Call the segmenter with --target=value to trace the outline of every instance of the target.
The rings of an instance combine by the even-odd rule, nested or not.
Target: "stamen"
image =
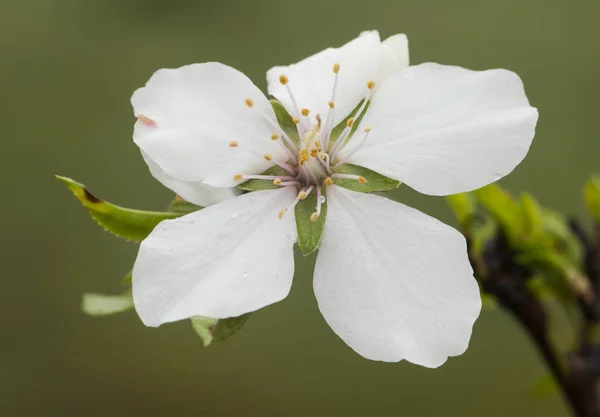
[[[368,182],[367,181],[364,177],[356,175],[348,174],[342,174],[336,173],[331,176],[332,178],[349,179],[356,180],[360,182],[361,184],[365,184]]]
[[[339,63],[335,63],[333,67],[333,72],[337,75],[339,73],[340,69],[340,65]]]
[[[297,162],[295,157],[293,153],[288,148],[288,146],[292,149],[296,149],[296,145],[294,143],[289,137],[281,128],[278,123],[269,116],[263,112],[260,108],[256,107],[256,109],[264,119],[280,132],[281,136],[283,137],[287,144],[287,146],[280,142],[280,146],[288,153],[294,163]],[[270,139],[277,140],[273,139],[274,135]]]
[[[335,107],[335,103],[333,101],[329,101],[328,104],[331,109],[333,109]]]
[[[317,157],[319,152],[317,148],[313,148],[310,153],[310,156],[314,158]]]
[[[327,177],[324,181],[324,183],[328,186],[329,186],[333,185],[333,181],[331,177]]]
[[[279,80],[282,85],[287,85],[287,84],[289,81],[288,77],[286,75],[282,74],[281,76],[280,74]]]
[[[368,81],[367,85],[368,89],[373,90],[375,86],[375,81],[371,80],[369,81]]]
[[[304,108],[301,110],[301,114],[306,117],[310,114],[310,110],[306,108]]]
[[[316,222],[318,218],[318,214],[315,212],[313,212],[310,217],[310,218],[312,222]]]
[[[263,180],[268,180],[270,181],[279,179],[284,180],[295,180],[295,177],[290,176],[286,176],[264,175],[251,175],[241,174],[238,174],[234,175],[234,180],[237,181],[248,180],[252,179]]]
[[[279,211],[278,215],[279,219],[282,219],[286,212],[286,210],[282,210],[280,211]]]
[[[273,183],[276,185],[280,185],[282,184],[282,180],[280,178],[276,178],[278,179],[273,180]]]
[[[237,147],[239,146],[239,142],[237,141],[231,141],[230,143],[229,141],[229,146],[232,147]]]
[[[292,203],[285,209],[280,211],[278,215],[280,219],[282,219],[285,213],[290,210],[293,210],[297,203],[301,200],[305,199],[312,190],[314,186],[310,186],[306,191],[300,191]]]
[[[336,92],[338,84],[338,76],[340,69],[340,63],[335,63],[333,67],[333,71],[335,75],[334,84],[333,86],[331,98],[329,102],[329,109],[325,125],[324,143],[328,144],[331,134],[333,127],[333,123],[335,111],[335,100]]]
[[[137,118],[137,120],[149,126],[156,126],[156,121],[146,116],[140,114]]]
[[[271,137],[272,141],[273,139],[274,141],[279,139],[279,135],[278,133],[274,133]]]
[[[293,117],[293,121],[297,126],[300,122],[300,119],[296,117]]]
[[[252,108],[254,105],[254,103],[252,99],[248,98],[246,98],[245,101],[245,103],[248,108]]]
[[[355,154],[358,150],[362,148],[368,137],[369,133],[371,130],[370,126],[364,129],[365,133],[361,141],[351,150],[342,158],[339,159],[333,167],[334,168],[335,168],[342,164]]]
[[[265,160],[270,161],[274,160],[273,159],[273,156],[271,154],[268,153],[264,154],[264,156]]]
[[[316,212],[312,213],[310,218],[312,222],[316,222],[321,212],[321,207],[325,200],[324,196],[322,196],[321,190],[320,186],[317,186],[317,203]]]

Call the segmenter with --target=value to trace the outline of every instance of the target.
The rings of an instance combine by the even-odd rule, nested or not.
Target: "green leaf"
[[[300,140],[297,125],[294,123],[293,118],[279,101],[272,99],[270,102],[273,108],[278,123],[281,128],[297,146],[300,146]]]
[[[333,178],[335,184],[348,189],[359,192],[365,192],[388,191],[397,188],[401,185],[401,182],[389,178],[369,169],[359,166],[351,164],[343,164],[334,169],[334,173],[357,175],[363,177],[367,182],[364,184],[357,180],[351,179]]]
[[[281,186],[275,184],[270,180],[262,180],[252,179],[238,185],[238,188],[245,191],[256,191],[265,190],[280,189]],[[260,175],[277,176],[288,176],[291,174],[279,166],[275,165],[274,166],[265,171]]]
[[[180,213],[145,211],[137,210],[120,207],[107,202],[95,196],[83,185],[69,178],[58,176],[56,177],[66,184],[69,188],[88,210],[95,221],[106,230],[117,236],[128,240],[137,241],[141,241],[147,237],[154,228],[161,222],[166,219],[171,219],[182,216]]]
[[[216,319],[198,316],[191,318],[192,327],[201,338],[203,342],[203,346],[206,347],[215,342],[218,342],[227,339],[242,329],[249,318],[251,313],[248,313],[241,316],[218,320]]]
[[[348,120],[353,117],[357,113],[364,101],[365,100],[361,100],[361,101],[350,114],[335,127],[332,129],[331,136],[329,142],[329,150],[346,127]],[[355,120],[352,126],[350,134],[346,140],[346,144],[351,138],[356,131],[359,126],[362,119],[367,112],[371,102],[368,102],[360,116]]]
[[[120,313],[132,309],[134,306],[131,290],[129,290],[120,295],[108,295],[93,293],[87,293],[83,295],[82,302],[82,309],[84,313],[91,316],[100,317]]]
[[[600,223],[600,177],[595,175],[588,180],[584,186],[584,197],[588,211],[592,216],[596,223]]]
[[[306,256],[318,249],[322,237],[327,211],[327,204],[326,202],[321,205],[321,214],[314,223],[311,219],[312,214],[316,212],[317,202],[317,197],[316,192],[312,191],[304,200],[299,201],[295,208],[295,213],[298,235],[298,244],[304,255]]]
[[[543,213],[541,208],[535,198],[530,193],[522,193],[520,202],[522,222],[522,227],[521,234],[538,235],[543,232]]]
[[[521,211],[519,206],[514,200],[512,196],[496,184],[492,184],[474,191],[473,194],[476,198],[489,212],[494,219],[500,224],[510,240],[513,241],[517,238],[521,227]]]
[[[196,205],[185,200],[179,196],[175,196],[177,197],[170,203],[169,210],[174,213],[187,214],[203,209],[203,207]]]
[[[476,213],[476,202],[472,195],[468,193],[462,193],[447,196],[446,201],[457,218],[464,230],[468,230]]]

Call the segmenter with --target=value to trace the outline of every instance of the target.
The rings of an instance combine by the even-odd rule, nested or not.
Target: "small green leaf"
[[[83,185],[69,178],[58,176],[56,177],[66,184],[69,188],[88,210],[95,221],[106,230],[117,236],[128,240],[137,241],[141,241],[147,237],[154,228],[162,221],[166,219],[171,219],[182,216],[180,213],[162,212],[145,211],[129,209],[117,206],[107,202],[95,196]]]
[[[317,197],[316,192],[312,191],[304,200],[299,201],[295,208],[295,215],[298,234],[298,244],[305,256],[306,256],[318,249],[322,237],[327,211],[327,204],[326,202],[321,205],[321,212],[318,218],[313,222],[310,217],[316,212],[317,202]]]
[[[589,212],[597,223],[600,223],[600,176],[593,176],[588,180],[584,186],[584,197],[586,204],[587,208]]]
[[[191,318],[192,327],[201,338],[203,342],[203,346],[206,347],[215,342],[218,342],[227,339],[242,329],[249,318],[251,313],[248,313],[241,316],[218,320],[216,319],[198,316]]]
[[[106,316],[123,312],[132,309],[134,306],[131,290],[129,290],[120,295],[108,295],[92,293],[87,293],[83,295],[82,302],[82,309],[85,314],[97,317]]]
[[[491,215],[500,225],[511,241],[515,241],[518,237],[521,226],[522,217],[519,206],[510,194],[502,189],[498,184],[491,184],[487,186],[474,191],[473,194],[482,205],[488,210]]]
[[[520,208],[521,206],[522,224],[523,230],[520,232],[532,235],[538,235],[543,232],[542,228],[543,216],[542,210],[535,198],[530,193],[524,193],[521,195]]]
[[[343,131],[346,128],[348,120],[353,117],[357,113],[364,101],[363,99],[349,115],[335,127],[332,130],[330,139],[329,144],[330,149]],[[367,112],[371,102],[368,102],[360,116],[355,120],[352,126],[350,134],[346,140],[346,144],[348,142],[356,131],[359,126],[362,119]]]
[[[277,119],[278,124],[281,128],[297,146],[300,146],[300,140],[297,125],[294,123],[293,118],[279,101],[272,99],[270,102],[272,106]]]
[[[187,214],[203,209],[203,207],[196,205],[185,200],[179,196],[175,196],[177,197],[170,203],[169,210],[174,213]]]
[[[459,221],[464,230],[468,230],[476,213],[476,202],[472,195],[468,193],[463,193],[446,196],[446,200],[451,209]]]
[[[238,185],[238,188],[245,191],[255,191],[266,190],[279,189],[282,187],[275,184],[270,180],[262,180],[252,179]],[[279,166],[275,165],[264,172],[260,175],[273,176],[288,176],[291,174]]]
[[[359,192],[367,192],[388,191],[397,188],[401,185],[401,182],[389,178],[369,169],[359,166],[351,164],[343,164],[334,169],[334,173],[355,175],[363,177],[367,182],[364,184],[357,180],[351,179],[333,178],[335,184],[348,189]]]

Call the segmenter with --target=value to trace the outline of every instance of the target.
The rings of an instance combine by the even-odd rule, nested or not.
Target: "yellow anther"
[[[175,201],[181,202],[185,200],[181,197],[181,196],[177,194],[175,198],[177,200]]]
[[[234,180],[237,181],[242,181],[243,179],[243,175],[241,174],[238,174],[234,175]]]
[[[238,147],[239,145],[238,141],[231,141],[230,143],[229,141],[229,146],[232,147]]]
[[[152,126],[156,126],[156,122],[152,119],[146,116],[140,114],[137,118],[139,121],[147,125]]]
[[[375,86],[375,81],[371,80],[367,82],[367,85],[368,89],[373,90]]]
[[[279,135],[278,133],[274,133],[271,137],[272,140],[277,140],[279,139]]]
[[[250,108],[252,108],[254,105],[254,103],[252,99],[248,98],[246,98],[245,101],[246,106]]]
[[[329,186],[333,185],[333,179],[332,181],[331,177],[327,177],[324,182],[325,182],[326,185]]]
[[[276,178],[278,179],[273,180],[273,183],[276,185],[281,185],[282,181],[280,178]]]
[[[279,80],[282,85],[286,85],[289,81],[289,79],[285,74],[281,74],[283,75],[280,75]]]
[[[319,152],[318,149],[314,148],[310,151],[311,158],[312,156],[313,158],[317,157]]]
[[[279,219],[282,219],[286,212],[286,210],[281,210],[278,214]]]
[[[299,154],[299,157],[301,161],[309,161],[310,159],[310,155],[308,149],[305,148],[301,150]]]
[[[361,184],[366,184],[367,182],[367,181],[364,177],[360,176],[359,175],[358,180]]]
[[[335,63],[333,67],[333,72],[336,74],[338,74],[340,70],[340,65],[339,63]]]
[[[366,132],[367,133],[371,131],[371,128],[370,127],[366,127],[364,130],[364,132]]]
[[[296,117],[295,118],[294,116],[293,121],[295,124],[299,124],[300,123],[300,119]]]
[[[321,159],[325,159],[325,153],[323,152],[319,152],[319,156]]]
[[[319,152],[320,150],[321,152],[322,147],[321,149],[321,144],[319,140],[316,140],[315,143],[315,145]]]
[[[311,214],[310,218],[312,222],[316,222],[319,216],[318,216],[317,212],[315,212]]]
[[[299,199],[302,200],[307,199],[305,198],[309,195],[304,191],[301,191],[298,195]]]
[[[335,103],[333,101],[329,101],[328,103],[329,107],[333,109],[335,107]]]
[[[347,124],[346,122],[347,127],[352,127],[354,123],[355,120],[352,116],[349,120],[348,118]]]
[[[265,155],[264,153],[264,158],[268,161],[272,161],[273,158],[271,154],[266,153]]]
[[[306,117],[307,116],[310,114],[310,110],[308,108],[304,108],[301,110],[301,114]]]

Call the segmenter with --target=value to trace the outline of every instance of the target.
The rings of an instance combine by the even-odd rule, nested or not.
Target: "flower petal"
[[[272,165],[262,157],[266,152],[285,161],[286,157],[280,147],[269,138],[276,130],[261,113],[265,114],[274,121],[275,117],[271,105],[259,89],[242,73],[230,67],[217,63],[204,63],[185,66],[177,69],[163,69],[156,72],[144,87],[137,90],[132,97],[134,112],[138,120],[135,126],[134,141],[146,154],[170,176],[182,181],[195,182],[203,181],[208,184],[219,186],[235,186],[234,174],[252,174],[262,172]],[[249,109],[245,102],[246,97],[253,101],[254,107]],[[238,141],[239,147],[229,147],[231,141]]]
[[[174,220],[160,223],[146,240],[142,242],[133,271],[133,296],[136,309],[143,322],[150,327],[195,316],[204,316],[218,319],[238,316],[276,302],[286,297],[290,289],[294,270],[293,247],[297,235],[294,214],[289,212],[280,220],[276,214],[294,200],[296,193],[292,186],[278,190],[249,193]]]
[[[383,56],[382,54],[381,66],[379,71],[378,82],[382,85],[387,78],[399,71],[403,70],[409,66],[409,55],[408,40],[406,34],[398,34],[388,38],[382,42]]]
[[[465,240],[459,232],[435,219],[407,206],[374,195],[359,193],[334,186],[328,188],[329,212],[315,270],[314,290],[321,312],[332,329],[353,349],[368,359],[392,362],[404,360],[427,367],[438,367],[450,357],[462,354],[467,348],[473,325],[481,309],[479,290],[467,257]]]
[[[537,110],[529,105],[521,80],[515,73],[505,70],[473,71],[458,67],[429,63],[411,67],[397,73],[386,81],[377,92],[361,125],[372,127],[368,141],[349,161],[403,182],[420,192],[433,195],[445,195],[468,191],[482,187],[510,173],[524,158],[532,141],[538,116]]]
[[[234,187],[215,187],[198,182],[186,182],[177,180],[168,175],[163,169],[151,160],[149,156],[142,151],[142,155],[152,175],[161,183],[166,187],[173,191],[187,201],[203,207],[207,207],[234,197],[240,194],[240,190]]]
[[[299,117],[292,104],[286,87],[280,83],[279,78],[284,73],[289,79],[289,86],[297,102],[299,109],[306,108],[310,109],[313,116],[320,114],[323,118],[328,114],[329,108],[328,103],[331,99],[335,77],[332,69],[335,62],[340,64],[339,79],[335,101],[335,111],[334,126],[344,119],[357,105],[365,96],[367,89],[367,82],[376,79],[382,54],[382,49],[379,34],[375,31],[363,33],[357,38],[339,48],[329,48],[292,65],[272,67],[267,73],[268,92],[279,100],[293,116]]]

